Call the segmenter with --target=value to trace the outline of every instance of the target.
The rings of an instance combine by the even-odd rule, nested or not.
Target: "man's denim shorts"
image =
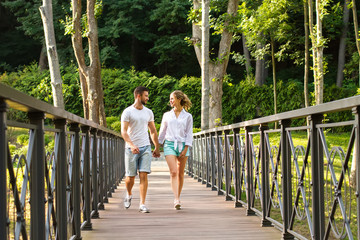
[[[150,173],[151,171],[151,163],[152,157],[151,146],[149,145],[147,146],[141,147],[139,148],[140,152],[139,154],[134,154],[132,153],[130,148],[126,148],[125,151],[125,175],[128,176],[136,176],[138,171],[141,172],[145,172]]]
[[[180,153],[178,149],[179,148],[175,149],[174,142],[172,141],[165,140],[163,148],[164,149],[164,153],[165,157],[167,155],[172,155],[179,156],[181,152]],[[187,153],[186,151],[186,156],[188,157],[190,152],[188,147]],[[183,144],[183,149],[185,146],[185,142],[181,143]]]

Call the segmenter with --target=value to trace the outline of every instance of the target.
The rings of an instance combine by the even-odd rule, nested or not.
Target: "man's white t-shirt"
[[[154,116],[152,110],[144,106],[141,110],[136,109],[132,104],[131,106],[130,106],[124,110],[121,116],[121,122],[129,122],[129,126],[127,132],[133,144],[139,147],[150,145],[150,143],[148,131],[148,123],[154,121]],[[125,147],[129,148],[127,142]]]

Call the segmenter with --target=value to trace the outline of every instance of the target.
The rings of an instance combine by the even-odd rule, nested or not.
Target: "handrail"
[[[245,207],[247,215],[260,215],[262,227],[272,225],[281,229],[284,239],[360,239],[360,122],[359,112],[360,108],[360,95],[314,106],[219,127],[195,133],[193,142],[192,155],[187,164],[187,173],[221,195],[225,195],[225,200],[233,200],[236,207]],[[348,134],[348,145],[345,150],[338,146],[331,146],[324,130],[345,126],[353,128]],[[324,114],[347,111],[352,110],[355,120],[323,124]],[[311,124],[302,126],[292,125],[293,119],[307,118]],[[280,128],[276,130],[274,122],[279,122]],[[297,138],[297,143],[293,136]]]
[[[352,108],[359,106],[360,102],[360,95],[335,101],[325,103],[314,106],[285,112],[277,114],[259,118],[254,119],[242,122],[210,129],[202,131],[195,134],[204,134],[216,131],[222,131],[230,129],[238,128],[242,128],[248,126],[253,126],[260,125],[266,123],[271,123],[280,121],[286,119],[294,119],[303,118],[312,115],[317,114],[321,114],[337,112],[348,110],[352,110]]]
[[[0,83],[0,236],[13,239],[63,239],[81,239],[81,230],[92,230],[91,218],[99,218],[99,210],[103,210],[109,198],[117,187],[124,175],[124,142],[120,134],[90,121],[29,96]],[[27,146],[27,154],[10,154],[10,145],[6,135],[10,127],[27,129],[29,133],[29,142]],[[7,119],[7,109],[14,109],[27,112],[28,124]],[[54,148],[45,154],[45,132],[54,142]],[[49,127],[44,127],[45,117],[51,119]]]

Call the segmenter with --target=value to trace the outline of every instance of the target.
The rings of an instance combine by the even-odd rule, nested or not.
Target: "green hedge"
[[[156,123],[160,124],[163,113],[170,110],[169,101],[169,95],[173,90],[180,89],[188,95],[194,106],[190,110],[194,119],[194,127],[199,128],[201,123],[201,78],[184,76],[181,80],[170,76],[159,78],[147,72],[140,72],[133,69],[128,70],[120,69],[102,69],[102,78],[105,98],[104,100],[108,126],[118,131],[120,130],[120,117],[123,110],[134,102],[133,91],[140,84],[150,89],[148,107],[154,111]],[[256,86],[253,80],[241,80],[239,84],[232,85],[225,81],[223,87],[223,124],[229,124],[274,114],[273,90],[272,85]],[[22,69],[17,72],[5,73],[0,77],[0,81],[30,95],[42,100],[52,103],[49,71],[42,72],[33,64]],[[298,109],[304,107],[303,83],[291,79],[286,82],[279,80],[277,84],[277,99],[278,113]],[[61,69],[66,110],[78,115],[83,116],[81,92],[77,69],[74,65]],[[356,95],[356,88],[339,88],[335,86],[326,86],[324,92],[324,102],[331,101]],[[349,111],[342,113],[334,113],[326,116],[328,121],[340,121],[352,119],[352,115]],[[20,114],[14,114],[15,120],[24,116]],[[299,124],[304,124],[303,119],[295,122]],[[309,96],[312,103],[314,96]],[[314,88],[310,84],[310,92]]]

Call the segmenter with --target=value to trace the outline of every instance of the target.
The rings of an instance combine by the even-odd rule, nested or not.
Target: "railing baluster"
[[[230,197],[231,191],[231,167],[230,158],[229,153],[230,155],[230,149],[229,141],[228,137],[229,137],[230,130],[225,130],[224,133],[224,153],[225,171],[225,189],[226,191],[225,200],[228,201],[232,200],[231,195]]]
[[[270,193],[269,186],[270,188],[269,179],[269,161],[268,157],[269,155],[267,151],[266,142],[266,135],[264,131],[268,130],[268,126],[266,124],[262,124],[259,128],[260,132],[260,149],[261,171],[261,177],[262,199],[262,226],[271,226],[271,222],[266,218],[268,208],[267,210],[268,203],[270,199]]]
[[[80,175],[81,177],[80,168],[80,129],[78,123],[71,123],[69,130],[74,132],[72,143],[72,155],[73,153],[72,165],[73,169],[72,174],[72,190],[73,212],[73,234],[74,238],[78,240],[82,239],[80,230],[81,226],[81,213],[80,204],[81,198],[81,194]]]
[[[294,239],[293,235],[288,232],[288,229],[290,220],[292,205],[291,179],[291,155],[289,141],[287,137],[286,128],[290,126],[291,120],[286,119],[281,121],[280,120],[281,132],[280,141],[281,146],[281,150],[282,182],[282,187],[283,213],[284,218],[283,227],[283,239]]]
[[[250,136],[249,134],[251,130],[251,126],[246,126],[245,129],[245,153],[247,169],[246,168],[247,186],[247,214],[248,216],[255,215],[255,213],[252,209],[252,205],[254,196],[253,185],[253,167],[252,156],[250,140]]]
[[[222,162],[221,151],[221,147],[220,143],[221,139],[220,140],[222,132],[221,131],[217,131],[216,134],[216,138],[217,144],[216,149],[217,147],[217,158],[218,162],[217,171],[217,194],[219,195],[223,195],[222,188],[223,183],[222,178]]]
[[[354,148],[355,149],[353,161],[354,159],[356,162],[356,171],[355,175],[356,179],[356,185],[355,194],[357,202],[357,239],[360,239],[360,218],[359,220],[360,214],[360,115],[359,117],[360,111],[360,106],[353,108],[353,113],[355,116],[356,136]]]
[[[215,144],[214,142],[215,132],[213,132],[210,134],[210,138],[211,158],[211,172],[212,170],[211,177],[211,186],[213,191],[217,190],[216,189],[216,170],[215,157],[216,159],[215,152]]]
[[[82,146],[86,147],[83,149],[84,157],[83,177],[84,195],[84,211],[83,213],[84,221],[81,227],[82,230],[90,230],[92,229],[91,216],[90,207],[91,209],[91,195],[90,164],[90,142],[89,131],[90,127],[88,126],[81,126],[81,130],[84,135],[85,133],[85,140],[84,138],[85,144]]]
[[[238,144],[237,137],[240,132],[240,129],[238,128],[234,128],[233,131],[233,153],[235,172],[235,180],[234,178],[235,185],[234,183],[235,191],[235,201],[234,206],[237,207],[241,207],[243,206],[241,202],[239,201],[241,197],[241,191],[240,172],[240,166],[241,168],[240,160],[239,151],[241,147],[242,146],[238,146]]]
[[[8,227],[7,194],[7,150],[6,123],[6,119],[7,105],[3,99],[0,99],[0,236],[3,236],[4,238],[8,238]]]
[[[103,197],[104,195],[104,177],[103,158],[103,145],[104,141],[103,137],[103,133],[100,129],[98,133],[99,137],[99,200],[98,209],[100,210],[105,210]]]
[[[92,149],[92,181],[93,195],[92,200],[93,198],[92,207],[91,218],[95,219],[98,218],[99,218],[98,205],[98,185],[97,166],[97,158],[98,154],[97,149],[97,130],[96,128],[92,128],[91,131],[93,144]]]
[[[324,177],[323,168],[323,152],[321,142],[319,138],[318,130],[316,125],[321,123],[323,119],[323,115],[318,114],[316,115],[311,115],[310,119],[311,133],[311,158],[312,180],[312,200],[313,226],[314,234],[313,239],[323,239],[325,232],[325,227],[324,204],[324,182],[323,175]]]
[[[56,165],[57,163],[56,172],[56,211],[57,233],[58,239],[67,239],[67,210],[66,197],[67,177],[65,173],[67,172],[67,165],[66,142],[66,119],[56,119],[54,122],[56,128],[60,130],[59,134],[59,139],[58,150],[54,150],[57,152],[56,159]]]
[[[210,173],[211,159],[211,155],[210,148],[211,150],[210,144],[211,140],[210,142],[211,137],[210,133],[205,134],[206,138],[205,137],[206,147],[206,187],[211,187],[210,178]]]
[[[44,149],[45,145],[44,140],[44,120],[45,116],[43,112],[32,112],[28,114],[30,121],[30,123],[36,125],[35,136],[35,146],[28,146],[33,147],[35,151],[32,152],[30,168],[30,193],[31,215],[31,239],[35,239],[40,240],[45,239],[45,183],[44,185],[45,180],[44,176],[45,170],[45,153]]]
[[[108,180],[108,170],[109,166],[108,157],[109,153],[108,155],[109,150],[108,145],[108,135],[106,132],[104,135],[104,194],[103,199],[104,203],[108,203],[108,193],[109,195],[108,188],[109,185]]]

